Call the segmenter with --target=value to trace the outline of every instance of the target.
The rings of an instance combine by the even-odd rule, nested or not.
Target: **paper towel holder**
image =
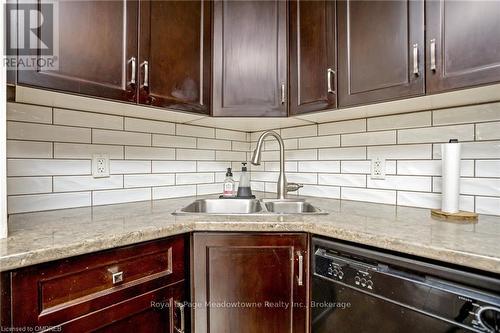
[[[460,223],[478,223],[478,214],[473,212],[460,211],[453,213],[446,212],[441,209],[431,209],[431,217],[440,220],[449,222]],[[458,143],[458,139],[450,139],[447,143]]]

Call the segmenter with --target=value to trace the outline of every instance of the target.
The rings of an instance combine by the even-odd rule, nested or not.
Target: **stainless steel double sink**
[[[302,199],[293,199],[288,199],[202,199],[196,200],[187,206],[177,210],[172,214],[176,215],[265,215],[326,215],[328,213],[316,207]]]

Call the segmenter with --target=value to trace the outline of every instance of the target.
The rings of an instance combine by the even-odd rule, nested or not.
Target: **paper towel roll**
[[[442,211],[448,213],[457,213],[459,209],[460,181],[460,164],[461,144],[457,142],[453,142],[450,139],[450,143],[441,144],[442,158]]]

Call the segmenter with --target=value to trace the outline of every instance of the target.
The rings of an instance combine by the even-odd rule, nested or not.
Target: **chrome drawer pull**
[[[123,272],[121,271],[112,274],[112,280],[113,284],[117,284],[123,282]]]
[[[129,61],[131,64],[131,76],[130,83],[131,85],[135,85],[136,83],[136,59],[135,57],[131,57]]]
[[[144,67],[144,72],[143,87],[148,87],[149,85],[149,66],[148,61],[144,61],[141,65],[141,67]]]
[[[417,76],[419,75],[419,67],[418,50],[418,44],[413,44],[413,74]]]

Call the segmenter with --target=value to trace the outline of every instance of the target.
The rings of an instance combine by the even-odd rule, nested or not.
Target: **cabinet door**
[[[308,325],[307,319],[308,307],[307,299],[308,281],[308,266],[307,235],[301,234],[194,233],[193,263],[194,299],[197,305],[194,309],[194,330],[198,333],[211,332],[215,333],[230,332],[250,333],[255,332],[306,332]]]
[[[139,103],[201,113],[209,113],[210,87],[210,5],[208,1],[152,1],[146,0],[141,2],[140,21],[140,50],[139,54],[140,64],[140,92]]]
[[[293,0],[290,5],[290,115],[335,108],[337,100],[336,77],[336,2],[331,0],[317,1]]]
[[[262,1],[232,1],[215,0],[214,5],[213,44],[213,116],[235,117],[242,116],[286,116],[287,72],[287,2],[278,0]]]
[[[58,70],[45,70],[41,68],[34,70],[18,70],[18,83],[45,88],[54,89],[106,98],[135,102],[136,98],[136,87],[133,80],[136,74],[132,72],[134,66],[132,59],[137,56],[137,24],[138,4],[137,0],[109,1],[92,1],[56,1],[59,14],[57,18],[59,29],[55,29],[59,39]],[[38,55],[36,49],[32,55]]]
[[[424,5],[422,0],[382,1],[343,0],[338,2],[339,48],[339,106],[355,105],[424,94]]]
[[[434,0],[426,2],[427,52],[427,91],[432,93],[500,81],[500,1],[452,1]]]

